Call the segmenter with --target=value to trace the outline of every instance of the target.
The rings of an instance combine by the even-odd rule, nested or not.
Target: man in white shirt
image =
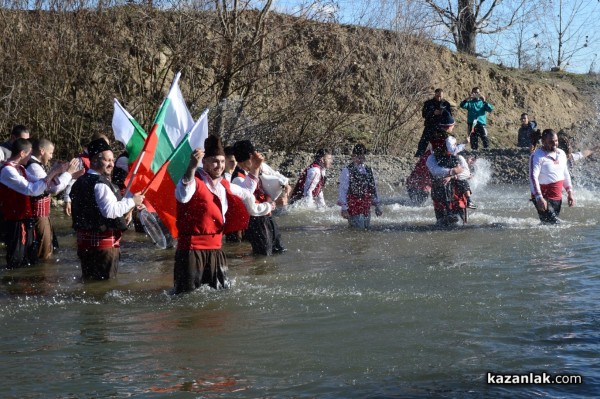
[[[174,269],[174,290],[175,294],[191,291],[205,284],[216,289],[229,288],[229,282],[227,278],[227,259],[222,250],[222,238],[224,233],[245,229],[251,216],[260,216],[269,214],[275,205],[271,203],[256,203],[252,192],[229,182],[222,176],[225,165],[225,153],[219,137],[211,135],[204,141],[205,150],[196,149],[191,155],[187,170],[176,186],[177,212],[177,226],[179,233]],[[202,168],[198,169],[201,159]],[[256,168],[251,172],[258,173]]]
[[[338,200],[337,204],[341,207],[341,216],[348,220],[350,227],[362,229],[369,229],[371,214],[370,208],[374,205],[376,215],[381,217],[382,213],[376,180],[371,168],[365,165],[367,150],[363,144],[356,144],[353,149],[352,154],[352,161],[349,165],[342,169],[339,183]]]
[[[38,258],[42,260],[49,259],[53,253],[55,237],[50,218],[51,195],[59,192],[65,189],[73,177],[77,178],[84,172],[76,173],[79,163],[77,159],[73,159],[70,163],[67,171],[51,181],[46,190],[43,194],[32,198],[32,208],[35,225],[35,230],[38,243]],[[47,175],[46,169],[53,157],[54,149],[54,144],[49,140],[43,138],[35,141],[33,146],[32,155],[26,166],[27,173],[35,179],[44,179]]]
[[[564,151],[558,148],[558,135],[551,129],[547,129],[542,132],[542,146],[534,151],[530,157],[529,168],[529,176],[532,199],[535,205],[540,219],[542,223],[551,224],[555,224],[559,222],[558,218],[561,210],[562,202],[562,189],[566,189],[567,195],[568,205],[573,206],[575,202],[573,194],[572,184],[568,166],[568,159]]]
[[[326,206],[324,198],[323,189],[326,184],[326,177],[327,169],[330,168],[333,162],[333,157],[331,153],[328,149],[319,149],[315,155],[313,163],[306,168],[301,174],[291,194],[290,203],[301,200],[305,201],[305,204],[312,207],[316,205],[319,208],[323,208]]]
[[[13,268],[35,264],[37,260],[37,244],[35,238],[33,213],[31,203],[31,197],[42,195],[54,177],[66,171],[67,164],[59,164],[49,172],[45,178],[39,179],[29,174],[24,167],[31,157],[32,145],[28,140],[19,138],[13,142],[11,156],[2,164],[0,172],[0,208],[4,217],[7,267]]]
[[[131,217],[130,211],[136,206],[141,206],[144,196],[139,192],[130,197],[122,198],[118,187],[110,181],[114,164],[114,155],[105,139],[101,138],[91,142],[87,148],[90,161],[90,169],[73,184],[71,192],[73,227],[77,233],[77,253],[80,260],[83,280],[104,280],[116,277],[120,255],[120,243],[122,232],[126,229]]]

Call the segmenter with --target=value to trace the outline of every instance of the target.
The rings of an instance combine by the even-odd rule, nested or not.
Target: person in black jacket
[[[452,116],[451,106],[449,102],[443,99],[443,89],[437,88],[435,91],[434,97],[424,102],[422,110],[422,116],[424,119],[424,127],[422,135],[419,142],[415,157],[419,157],[424,154],[431,138],[431,134],[436,130],[439,123],[440,117],[445,110]]]

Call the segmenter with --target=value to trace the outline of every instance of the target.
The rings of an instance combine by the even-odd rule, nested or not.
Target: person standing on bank
[[[368,149],[362,144],[356,144],[353,149],[352,154],[352,162],[346,167],[342,169],[340,177],[338,196],[338,205],[341,206],[341,216],[348,220],[350,227],[362,229],[368,229],[370,226],[371,206],[375,206],[375,212],[377,216],[381,216],[382,212],[375,178],[372,169],[364,164]]]
[[[274,203],[256,203],[252,192],[229,182],[223,175],[225,164],[225,153],[219,137],[211,135],[204,142],[205,150],[197,149],[191,154],[187,170],[182,178],[177,184],[175,193],[177,201],[177,227],[179,232],[174,269],[174,294],[195,290],[204,284],[216,289],[229,288],[227,276],[227,259],[221,248],[223,234],[232,231],[244,230],[248,226],[249,213],[255,217],[267,215],[274,209]],[[250,171],[258,174],[257,168]],[[198,169],[201,161],[203,167]]]
[[[470,142],[472,150],[477,150],[479,146],[479,137],[482,140],[483,148],[489,148],[489,143],[488,134],[486,126],[487,122],[486,113],[492,112],[494,108],[491,104],[487,102],[485,96],[480,91],[479,87],[473,87],[470,97],[465,99],[460,103],[460,107],[468,111],[467,115],[468,133],[470,136]]]
[[[431,139],[432,134],[437,128],[442,114],[446,112],[452,115],[451,104],[447,101],[443,99],[443,89],[437,88],[435,90],[434,97],[424,102],[422,109],[422,116],[424,119],[424,128],[414,157],[419,157],[424,154]]]
[[[328,149],[319,149],[315,155],[313,163],[306,168],[301,174],[292,192],[290,200],[290,204],[303,199],[306,201],[306,205],[313,207],[323,208],[327,206],[324,199],[323,189],[326,184],[326,170],[331,167],[333,161],[333,157],[331,153]]]
[[[537,124],[535,120],[529,120],[529,117],[527,113],[522,113],[520,119],[521,125],[518,131],[517,140],[517,146],[521,148],[528,148],[532,153],[538,143],[537,142],[535,132],[536,132]]]
[[[542,133],[542,147],[535,150],[530,156],[529,169],[529,176],[532,199],[534,203],[540,219],[542,223],[555,224],[559,222],[558,218],[560,214],[562,203],[562,189],[566,189],[567,195],[568,205],[573,206],[575,202],[573,194],[572,184],[568,166],[568,161],[567,156],[564,151],[558,148],[558,135],[551,129],[545,129]]]
[[[48,186],[44,193],[38,196],[31,198],[32,209],[35,225],[35,231],[38,243],[38,258],[42,260],[49,259],[52,255],[54,250],[55,234],[50,219],[51,195],[62,191],[70,182],[72,178],[76,178],[83,174],[83,171],[76,173],[79,163],[77,159],[72,159],[68,166],[68,170],[53,180]],[[43,138],[34,142],[33,147],[32,154],[26,166],[27,173],[37,180],[46,178],[50,160],[52,160],[55,146],[51,141]]]
[[[26,171],[25,166],[31,157],[32,145],[27,139],[18,138],[12,144],[11,157],[0,166],[0,205],[5,221],[6,262],[8,268],[13,268],[31,265],[37,263],[37,243],[35,238],[34,223],[31,201],[31,197],[42,195],[49,185],[53,178],[66,171],[67,164],[59,164],[50,171],[45,178],[39,179],[33,177]]]
[[[111,178],[114,165],[114,156],[106,139],[100,138],[91,142],[87,148],[90,161],[90,167],[85,174],[76,180],[72,187],[70,195],[71,199],[73,226],[77,234],[77,253],[81,263],[82,280],[104,280],[116,277],[120,255],[120,242],[123,231],[127,229],[128,222],[127,218],[132,217],[130,211],[136,206],[141,206],[144,196],[139,193],[135,193],[132,197],[122,198],[118,187],[111,182]]]

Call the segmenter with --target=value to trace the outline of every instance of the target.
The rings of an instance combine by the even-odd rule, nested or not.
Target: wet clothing
[[[560,213],[562,201],[562,192],[563,188],[568,192],[572,190],[572,184],[568,166],[568,162],[566,154],[560,149],[550,152],[546,152],[543,148],[539,148],[531,154],[529,164],[529,177],[532,200],[543,197],[549,204],[547,210],[541,211],[536,208],[541,221],[548,223],[556,223],[556,220]]]
[[[0,165],[0,206],[4,219],[4,223],[6,250],[6,264],[8,268],[13,268],[30,265],[37,263],[37,240],[35,235],[33,213],[30,197],[42,195],[46,189],[46,183],[43,179],[39,180],[28,174],[24,166],[8,161]]]
[[[466,182],[470,175],[469,167],[465,159],[459,155],[458,156],[448,155],[439,159],[433,154],[428,157],[426,164],[432,176],[432,188],[431,193],[436,219],[439,223],[452,214],[459,214],[466,206],[466,199],[464,195],[464,183],[457,183],[461,180]],[[455,176],[446,184],[443,183],[443,179],[450,175],[451,169],[457,166],[458,165],[463,166],[463,172]]]
[[[517,146],[523,148],[530,148],[531,145],[536,145],[538,144],[534,134],[538,124],[534,121],[529,121],[525,126],[521,125],[518,131],[517,138]]]
[[[414,157],[422,156],[426,150],[427,146],[431,139],[431,136],[437,128],[439,124],[441,115],[435,115],[435,110],[444,110],[451,114],[452,114],[450,103],[445,100],[438,101],[434,97],[424,102],[422,109],[422,116],[424,119],[424,128]]]
[[[78,256],[82,266],[82,279],[87,280],[102,280],[116,277],[120,255],[120,242],[123,232],[127,227],[124,217],[135,205],[133,198],[122,198],[119,189],[106,178],[90,168],[86,174],[77,179],[71,189],[73,227],[77,233]]]
[[[270,213],[271,209],[270,204],[257,204],[252,192],[230,183],[222,177],[215,183],[207,173],[199,169],[193,179],[187,182],[182,179],[178,182],[175,193],[177,201],[177,226],[179,233],[174,269],[174,293],[190,292],[204,284],[216,289],[228,287],[226,258],[221,249],[223,234],[231,231],[244,230],[248,224],[249,214],[262,215]]]
[[[273,216],[270,214],[251,216],[248,227],[244,233],[244,238],[251,243],[253,255],[259,255],[268,256],[285,251],[281,238],[277,223]],[[264,188],[261,179],[247,174],[245,179],[238,176],[233,178],[233,183],[238,185],[247,190],[253,192],[257,204],[267,204],[271,202],[271,198]],[[288,179],[272,169],[267,165],[263,163],[261,166],[261,174],[265,173],[273,176],[277,176],[281,185],[287,185]]]
[[[486,114],[493,111],[493,106],[480,98],[471,98],[463,100],[460,104],[460,107],[467,110],[467,117],[468,133],[470,136],[472,150],[478,150],[478,139],[481,138],[484,148],[488,148],[489,144],[487,129],[486,130],[487,119]]]
[[[423,203],[429,195],[431,188],[431,176],[427,168],[426,163],[427,159],[431,153],[430,151],[426,151],[416,164],[413,170],[406,180],[406,186],[409,197],[415,204],[419,205]]]
[[[371,168],[363,164],[358,165],[353,162],[343,169],[340,176],[340,180],[337,205],[341,206],[342,211],[348,211],[349,217],[349,223],[351,227],[368,228],[370,224],[370,209],[373,205],[378,206],[380,202],[375,178]]]
[[[290,204],[304,198],[308,206],[315,205],[319,207],[324,207],[326,206],[324,198],[323,189],[326,183],[326,169],[321,166],[318,162],[315,162],[307,167],[301,174],[292,192],[290,199]]]

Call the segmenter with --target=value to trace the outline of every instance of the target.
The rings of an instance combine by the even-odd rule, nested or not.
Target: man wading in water
[[[551,129],[545,129],[542,134],[542,147],[535,150],[530,157],[529,170],[529,176],[532,199],[536,207],[541,223],[555,224],[559,222],[558,216],[560,214],[562,202],[562,191],[563,187],[567,191],[568,205],[573,206],[575,202],[573,194],[571,179],[568,167],[568,160],[564,151],[558,148],[558,135]]]

